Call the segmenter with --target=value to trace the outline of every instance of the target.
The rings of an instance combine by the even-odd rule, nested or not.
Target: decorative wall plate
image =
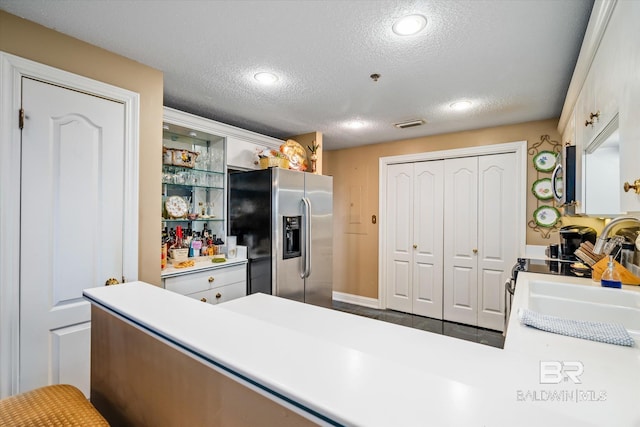
[[[553,198],[552,183],[551,178],[543,178],[535,181],[532,186],[532,191],[536,198],[540,200],[548,200]]]
[[[553,152],[544,150],[540,152],[534,156],[533,161],[535,169],[542,172],[551,172],[555,167],[557,158],[557,154]]]
[[[535,210],[533,214],[534,220],[538,226],[543,227],[553,227],[557,223],[560,218],[560,213],[555,207],[549,206],[541,206]]]
[[[182,218],[186,216],[188,212],[188,205],[186,201],[183,197],[177,196],[169,196],[165,201],[165,208],[170,218]]]

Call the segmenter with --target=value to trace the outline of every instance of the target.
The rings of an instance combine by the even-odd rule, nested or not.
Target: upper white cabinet
[[[640,83],[638,77],[640,66],[640,29],[637,24],[640,17],[640,3],[632,1],[598,0],[595,4],[564,106],[558,129],[563,136],[563,141],[575,143],[577,150],[576,178],[579,200],[576,213],[601,216],[615,216],[623,212],[640,212],[640,196],[633,191],[624,192],[624,182],[632,184],[640,177],[638,162],[640,155],[640,123],[637,119],[640,109]]]
[[[258,163],[257,151],[266,148],[279,149],[282,141],[266,137],[263,139],[252,139],[251,141],[229,136],[227,139],[227,164],[229,168],[245,170],[260,169]]]
[[[620,182],[622,186],[626,183],[632,184],[640,178],[640,47],[640,2],[635,1],[623,1],[618,4],[615,13],[616,17],[620,22],[620,38],[616,41],[621,61],[619,70],[622,82],[620,102],[619,122],[620,144]],[[632,190],[621,193],[621,210],[628,212],[640,212],[640,195]],[[621,187],[620,191],[624,191]]]

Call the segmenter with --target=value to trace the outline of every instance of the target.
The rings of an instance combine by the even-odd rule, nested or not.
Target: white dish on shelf
[[[182,218],[186,216],[188,212],[188,205],[186,201],[183,197],[177,196],[171,196],[166,199],[165,204],[165,208],[170,218]]]

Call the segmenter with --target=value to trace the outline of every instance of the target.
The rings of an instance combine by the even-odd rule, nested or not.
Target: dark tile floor
[[[503,348],[504,344],[504,338],[501,332],[476,327],[467,325],[420,316],[391,310],[385,310],[370,308],[338,301],[333,301],[333,308],[337,310],[396,324],[423,330],[466,340],[499,348]]]

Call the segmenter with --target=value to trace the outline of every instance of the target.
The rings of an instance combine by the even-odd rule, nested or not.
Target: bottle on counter
[[[191,256],[195,257],[199,257],[201,255],[202,241],[200,235],[200,233],[196,232],[194,232],[194,236],[190,244],[190,250]]]
[[[606,270],[602,273],[601,280],[601,286],[605,287],[614,288],[621,288],[622,286],[621,277],[619,272],[615,270],[615,268],[613,256],[610,255]]]

